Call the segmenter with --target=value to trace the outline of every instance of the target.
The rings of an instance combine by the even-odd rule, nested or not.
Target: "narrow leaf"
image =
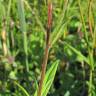
[[[54,62],[48,71],[47,70],[46,76],[44,80],[43,88],[42,92],[42,96],[47,96],[47,95],[52,84],[56,73],[59,62],[60,61],[55,61],[57,62]]]
[[[14,84],[18,86],[26,96],[30,96],[26,90],[18,83],[15,81]]]
[[[69,48],[79,56],[81,56],[79,57],[83,59],[81,60],[83,60],[88,64],[90,65],[88,59],[79,51],[67,43],[65,41],[66,46],[68,46],[68,48]]]

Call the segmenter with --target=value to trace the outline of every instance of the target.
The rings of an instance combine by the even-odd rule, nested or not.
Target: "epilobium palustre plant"
[[[0,0],[0,57],[0,96],[38,96],[96,96],[96,39],[96,4],[96,0]]]

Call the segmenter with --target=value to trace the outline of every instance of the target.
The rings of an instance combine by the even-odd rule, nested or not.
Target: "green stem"
[[[92,69],[90,69],[90,73],[89,84],[88,96],[92,96],[92,84],[93,86],[92,77]]]
[[[83,25],[85,38],[87,45],[89,45],[88,40],[88,36],[85,23],[83,14],[82,9],[80,4],[80,0],[78,0],[79,9],[81,18],[82,24]]]
[[[90,68],[90,72],[89,81],[89,85],[88,96],[92,96],[92,94],[93,88],[92,90],[93,82],[93,73],[92,73],[94,70],[94,63],[93,54],[93,50],[91,50],[93,49],[89,50],[89,56]]]
[[[26,71],[29,72],[28,58],[28,54],[27,43],[27,34],[26,30],[27,32],[26,27],[25,15],[24,10],[24,1],[22,0],[18,0],[18,10],[20,21],[21,26],[21,30],[23,33],[24,46],[25,58],[26,67]]]
[[[24,95],[29,96],[30,96],[26,90],[18,83],[15,81],[14,80],[14,84],[18,86],[22,91],[24,94]]]

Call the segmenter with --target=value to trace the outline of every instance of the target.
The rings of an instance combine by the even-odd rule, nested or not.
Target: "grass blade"
[[[51,40],[54,36],[55,38],[55,36],[58,32],[58,31],[60,28],[62,24],[63,20],[65,16],[66,8],[67,10],[68,0],[66,0],[64,5],[62,13],[59,17],[57,21],[57,25],[53,31],[51,36]],[[59,21],[59,25],[58,23]]]
[[[26,90],[18,83],[15,81],[14,84],[18,86],[26,96],[30,96]]]
[[[69,48],[74,52],[80,57],[83,59],[81,60],[84,60],[87,64],[91,65],[90,64],[87,58],[79,51],[67,43],[66,42],[64,43],[67,47],[68,45],[68,49]]]
[[[21,30],[23,33],[24,40],[23,38],[24,42],[24,47],[25,55],[26,69],[27,73],[29,70],[28,60],[28,56],[27,43],[27,35],[26,31],[27,33],[26,26],[25,18],[24,9],[24,4],[23,0],[18,0],[18,4],[17,2],[18,8],[19,18],[20,20]]]

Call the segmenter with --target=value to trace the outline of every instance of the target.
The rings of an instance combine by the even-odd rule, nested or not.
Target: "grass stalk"
[[[78,0],[78,4],[80,13],[82,23],[84,30],[85,39],[88,47],[89,44],[88,41],[88,36],[85,23],[84,19],[83,12],[82,8],[80,4],[80,0]]]
[[[2,28],[3,26],[2,31],[2,44],[3,52],[4,56],[7,56],[7,52],[8,52],[7,48],[7,44],[6,31],[6,21],[7,20],[3,19],[3,23]]]
[[[93,79],[94,65],[94,58],[93,56],[94,52],[93,54],[94,46],[93,48],[94,44],[93,29],[93,25],[92,23],[94,20],[93,21],[92,10],[92,4],[93,0],[89,0],[89,4],[88,8],[89,6],[88,11],[88,19],[90,32],[92,34],[90,34],[93,40],[93,45],[91,49],[90,47],[89,54],[89,59],[91,67],[90,66],[90,71],[89,84],[88,96],[92,96],[92,95],[93,87],[92,89],[93,83]]]
[[[10,22],[10,16],[11,8],[12,0],[9,0],[7,9],[8,9],[6,13],[7,16],[6,17],[7,26],[6,30],[8,31],[7,34],[7,41],[8,51],[8,55],[10,55],[10,42],[9,37],[10,39],[10,33],[9,29],[11,28],[9,28]]]
[[[92,79],[93,75],[92,77],[92,70],[90,68],[90,74],[89,83],[88,96],[92,96],[92,88],[93,84]]]
[[[24,1],[22,0],[18,0],[18,10],[20,21],[21,26],[21,30],[23,33],[24,42],[24,46],[25,58],[26,67],[26,71],[29,72],[28,58],[28,54],[27,45],[27,39],[26,26],[25,16],[24,9]]]
[[[80,0],[78,0],[79,10],[80,10],[81,20],[84,28],[85,38],[87,45],[88,49],[88,53],[89,57],[88,60],[90,65],[90,69],[89,72],[90,70],[89,81],[89,85],[88,92],[88,96],[92,96],[92,92],[93,88],[92,90],[93,83],[92,80],[93,76],[92,72],[94,71],[94,65],[93,52],[93,48],[90,48],[89,44],[88,40],[89,41],[87,32],[85,23],[83,14],[81,5],[80,4]],[[88,11],[88,15],[89,27],[91,35],[91,37],[93,33],[92,30],[93,32],[92,25],[91,12],[92,14],[91,9],[92,5],[91,7],[92,0],[89,0],[89,6],[87,7],[89,7]]]
[[[94,68],[94,64],[93,53],[93,49],[91,49],[89,53],[89,57],[90,67],[90,71],[89,69],[90,73],[89,78],[89,83],[88,96],[92,96],[93,87],[92,89],[93,83],[93,76]]]
[[[93,18],[92,13],[92,0],[89,0],[89,3],[88,8],[89,6],[88,11],[88,20],[90,32],[90,33],[93,38],[93,33],[92,30],[93,32],[92,26],[93,28],[92,20],[92,16]]]
[[[28,93],[18,82],[14,81],[14,84],[18,86],[26,96],[30,96]]]
[[[4,57],[7,56],[8,51],[7,46],[7,39],[6,35],[7,37],[6,26],[7,28],[6,23],[6,10],[4,5],[3,2],[0,1],[0,5],[1,17],[2,24],[1,28],[2,26],[1,32],[2,44],[2,48]]]

